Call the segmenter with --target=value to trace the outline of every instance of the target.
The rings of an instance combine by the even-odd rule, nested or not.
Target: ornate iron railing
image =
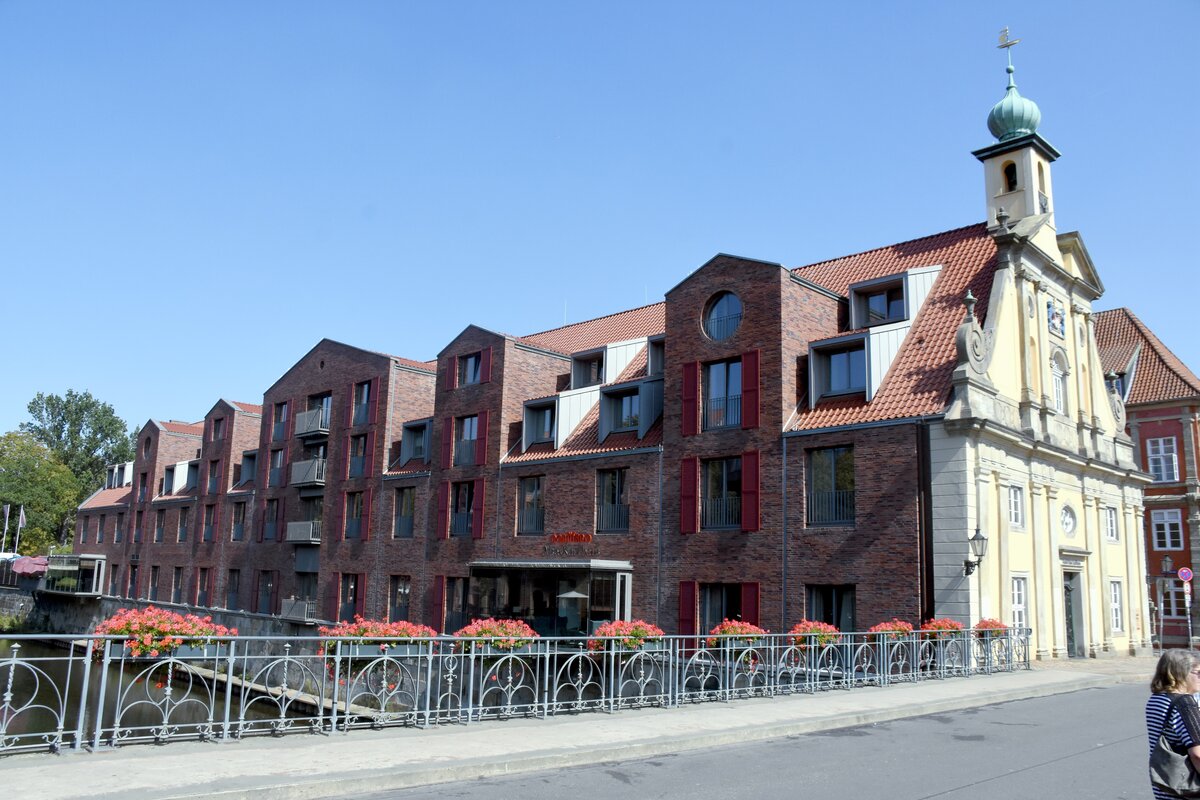
[[[741,426],[742,399],[740,395],[725,396],[708,398],[704,403],[703,429],[706,430]]]
[[[768,635],[749,641],[734,637],[663,637],[631,650],[610,639],[539,638],[517,649],[496,649],[488,641],[450,638],[365,643],[346,639],[243,637],[222,638],[150,657],[133,657],[119,637],[23,635],[0,640],[0,753],[96,749],[138,742],[233,740],[249,736],[301,732],[342,734],[353,728],[432,725],[521,716],[542,718],[565,712],[612,712],[642,706],[676,707],[688,703],[806,693],[1029,669],[1029,630],[897,634],[840,633],[832,641],[822,635]]]

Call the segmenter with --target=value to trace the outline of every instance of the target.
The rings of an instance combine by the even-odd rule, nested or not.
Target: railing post
[[[81,684],[76,726],[72,748],[77,751],[82,749],[85,732],[85,720],[87,705],[87,697],[89,690],[92,656],[93,640],[88,639],[84,651],[84,666]],[[75,653],[73,644],[70,653]],[[69,682],[67,691],[69,694]]]
[[[332,691],[331,716],[331,733],[337,733],[337,728],[338,708],[341,680],[340,674],[341,658],[342,640],[338,639],[334,645],[334,667]],[[325,659],[329,658],[328,648],[326,648]],[[323,662],[322,667],[327,670],[326,666]]]
[[[103,720],[104,700],[106,692],[108,675],[111,662],[111,640],[104,639],[103,644],[104,650],[101,677],[99,691],[96,697],[96,705],[94,710],[93,723],[94,721],[92,751],[99,749]]]
[[[232,695],[234,661],[235,663],[237,642],[236,638],[231,638],[228,642],[229,648],[226,659],[226,669],[225,692],[223,716],[223,726],[222,741],[228,741],[230,737],[230,718]]]

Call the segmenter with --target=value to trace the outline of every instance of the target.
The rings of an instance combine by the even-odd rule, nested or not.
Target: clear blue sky
[[[265,389],[322,337],[422,360],[431,358],[468,323],[519,335],[652,302],[717,251],[797,266],[983,220],[982,170],[969,151],[991,143],[984,118],[1005,87],[1004,54],[994,46],[1003,25],[1024,41],[1014,52],[1019,87],[1043,110],[1042,134],[1064,153],[1053,172],[1059,230],[1081,230],[1108,290],[1098,307],[1129,306],[1199,372],[1194,235],[1200,176],[1196,44],[1200,4],[1192,0],[1070,3],[528,2],[0,2],[0,431],[16,428],[36,391],[90,390],[136,427],[151,417],[198,420],[219,397],[258,403]]]

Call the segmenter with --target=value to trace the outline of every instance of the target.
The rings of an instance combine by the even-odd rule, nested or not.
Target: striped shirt
[[[1196,733],[1190,730],[1180,709],[1186,707],[1193,720],[1200,724],[1200,709],[1197,705],[1195,698],[1190,695],[1182,695],[1184,697],[1172,711],[1165,731],[1167,739],[1177,751],[1183,751],[1200,743],[1200,729],[1195,724]],[[1145,712],[1150,752],[1153,753],[1160,735],[1164,732],[1164,721],[1172,700],[1181,695],[1163,693],[1151,695],[1147,702]],[[1152,786],[1153,795],[1156,800],[1171,800],[1179,796],[1167,790]]]

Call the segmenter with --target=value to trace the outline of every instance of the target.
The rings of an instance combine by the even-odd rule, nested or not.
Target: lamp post
[[[986,554],[988,541],[987,537],[977,528],[973,536],[968,539],[971,553],[973,557],[964,561],[963,576],[969,576],[974,573],[976,569],[981,563]]]

